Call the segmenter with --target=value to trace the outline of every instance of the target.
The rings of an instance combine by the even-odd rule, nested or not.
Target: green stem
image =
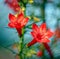
[[[47,0],[43,0],[43,3],[41,5],[41,14],[44,24],[45,22],[45,5],[47,2]]]
[[[20,37],[20,49],[19,56],[20,54],[20,59],[23,59],[23,53],[24,41],[24,27],[22,30],[22,35]]]

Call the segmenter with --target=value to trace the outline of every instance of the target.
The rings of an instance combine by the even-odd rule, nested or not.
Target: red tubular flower
[[[20,9],[20,7],[17,0],[5,0],[5,3],[9,5],[8,6],[14,10],[16,12],[18,12]]]
[[[13,16],[15,15],[9,14],[9,19],[10,21],[8,25],[10,28],[16,28],[16,29],[19,34],[20,35],[21,35],[21,31],[24,26],[26,25],[29,19],[28,17],[25,18],[23,13],[20,13],[17,17]]]
[[[50,47],[47,43],[43,43],[43,44],[45,48],[49,53],[49,54],[51,57],[52,59],[53,57]]]
[[[32,45],[33,45],[38,42],[39,43],[43,43],[43,44],[45,48],[49,53],[50,56],[53,57],[52,53],[48,44],[46,43],[50,42],[49,38],[53,35],[53,32],[50,30],[46,30],[46,23],[42,23],[44,24],[40,24],[42,25],[38,27],[36,24],[33,24],[32,28],[33,30],[31,33],[34,39],[26,45],[28,46],[28,47]]]
[[[33,45],[38,42],[39,43],[46,43],[50,42],[49,38],[53,35],[53,31],[52,33],[51,30],[46,30],[46,23],[43,23],[42,25],[38,27],[36,24],[33,24],[32,29],[33,31],[31,33],[34,39],[26,45],[28,46],[28,47],[32,45]]]
[[[55,35],[57,39],[60,38],[60,28],[58,27],[55,32]]]
[[[44,54],[43,53],[42,51],[38,51],[37,54],[38,57],[40,57]]]

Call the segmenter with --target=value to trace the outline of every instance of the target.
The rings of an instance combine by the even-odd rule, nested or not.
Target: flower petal
[[[16,12],[17,12],[21,9],[20,8],[19,6],[14,6],[14,8],[11,8]]]
[[[11,22],[15,22],[16,21],[16,17],[10,13],[9,15],[9,19]]]
[[[20,7],[17,0],[5,0],[5,3],[12,9],[16,12],[18,12],[20,9]]]
[[[26,45],[29,47],[33,45],[38,42],[35,40],[37,39],[34,39]]]
[[[42,38],[41,43],[47,43],[51,41],[47,38],[43,39]]]
[[[48,33],[45,35],[49,38],[52,37],[53,33],[50,29],[46,32]]]
[[[21,28],[21,24],[18,23],[14,26],[17,28]]]
[[[15,25],[13,23],[9,23],[8,26],[11,28],[15,28]]]
[[[24,16],[23,13],[20,13],[17,18],[18,19],[18,23],[21,23],[19,22],[23,21]]]
[[[21,23],[21,26],[25,26],[27,23],[29,19],[28,17],[27,17],[23,19]]]
[[[39,31],[39,29],[37,25],[35,24],[32,25],[33,32],[35,32],[37,34]]]
[[[40,31],[41,33],[45,33],[46,31],[46,23],[44,23],[40,25]]]
[[[33,32],[31,32],[32,36],[35,38],[36,38],[36,34]]]

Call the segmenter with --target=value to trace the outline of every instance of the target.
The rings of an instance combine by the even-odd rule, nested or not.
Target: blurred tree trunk
[[[45,5],[47,2],[47,0],[43,0],[43,3],[41,5],[41,14],[43,22],[45,23]]]

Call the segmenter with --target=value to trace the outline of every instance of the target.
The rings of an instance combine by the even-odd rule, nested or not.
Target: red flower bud
[[[40,57],[44,54],[43,53],[42,51],[38,51],[37,54],[38,57]]]

